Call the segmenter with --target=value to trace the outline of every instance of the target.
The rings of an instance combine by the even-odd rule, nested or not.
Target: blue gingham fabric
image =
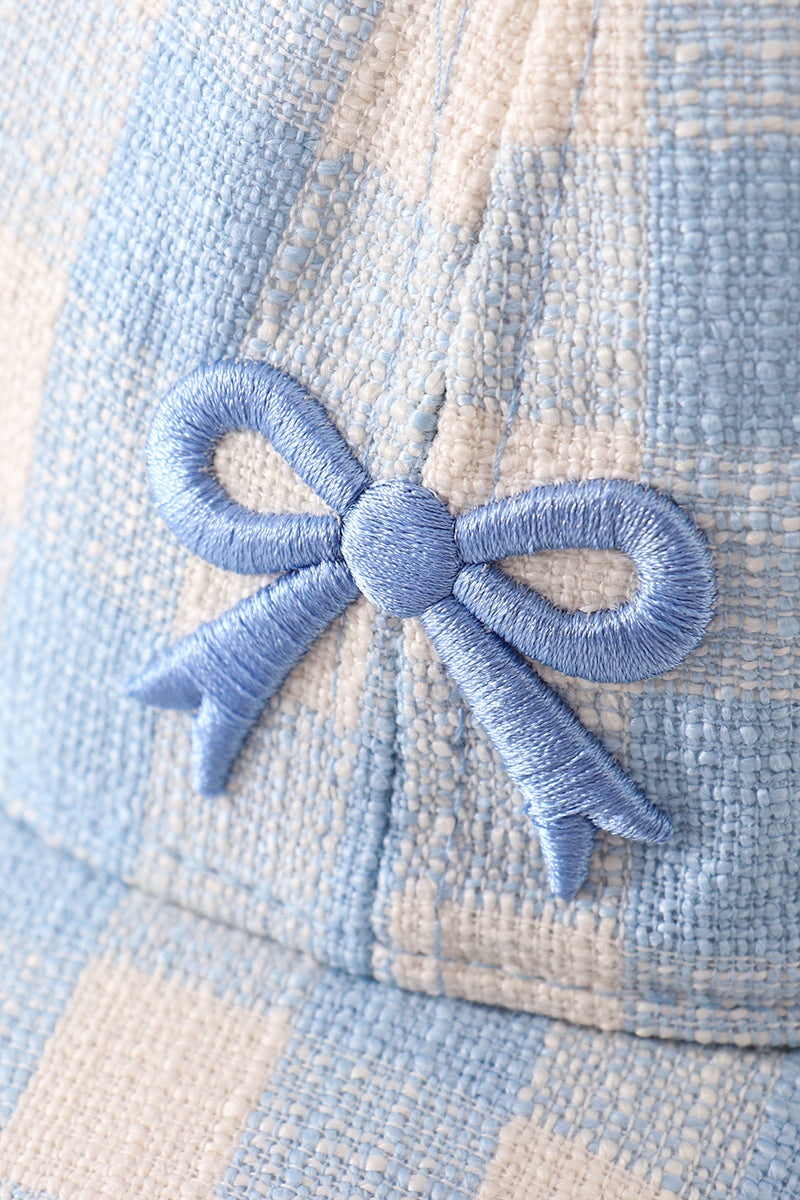
[[[2,1054],[0,1058],[0,1196],[17,1200],[195,1197],[240,1200],[324,1197],[455,1200],[671,1200],[676,1196],[726,1200],[795,1195],[800,1174],[800,1054],[700,1045],[599,1031],[540,1016],[412,992],[318,964],[305,954],[189,912],[101,874],[2,817]]]
[[[227,0],[222,4],[168,0],[13,0],[0,10],[0,416],[0,1197],[47,1200],[206,1197],[550,1198],[790,1198],[800,1193],[800,934],[797,659],[800,629],[800,151],[800,5],[645,0]],[[542,672],[675,826],[665,846],[599,838],[588,881],[573,902],[555,901],[518,793],[417,623],[379,614],[363,597],[315,643],[253,729],[222,798],[192,790],[188,714],[148,709],[127,697],[126,680],[168,645],[265,582],[226,573],[189,554],[158,518],[147,487],[144,445],[160,397],[193,368],[228,356],[262,359],[298,378],[319,400],[374,479],[409,479],[438,491],[454,513],[550,481],[615,477],[649,484],[672,496],[709,537],[718,576],[719,610],[703,645],[677,670],[640,684],[593,684]],[[629,562],[615,554],[551,552],[504,565],[567,609],[614,605],[636,589]],[[320,511],[319,502],[263,440],[235,432],[218,448],[214,469],[232,496],[261,511]]]

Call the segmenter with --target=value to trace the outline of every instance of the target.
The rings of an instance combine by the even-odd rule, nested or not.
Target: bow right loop
[[[617,479],[547,485],[475,509],[456,519],[456,544],[467,564],[454,585],[454,596],[488,628],[531,658],[568,675],[598,682],[633,682],[676,668],[700,644],[714,611],[716,589],[710,552],[704,536],[674,502],[650,488]],[[531,554],[544,550],[581,548],[622,551],[636,563],[640,583],[634,597],[616,609],[587,613],[562,611],[537,592],[516,581],[492,563],[512,555]]]

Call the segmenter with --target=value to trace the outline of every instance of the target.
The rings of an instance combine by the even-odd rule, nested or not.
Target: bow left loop
[[[295,569],[338,557],[340,522],[335,514],[342,514],[371,481],[317,401],[296,381],[262,362],[226,361],[199,369],[177,384],[162,402],[152,423],[148,444],[148,471],[154,500],[168,526],[185,547],[213,565],[242,574],[258,574]],[[334,511],[332,515],[261,514],[234,502],[213,475],[213,456],[222,437],[239,429],[261,433],[307,485]]]

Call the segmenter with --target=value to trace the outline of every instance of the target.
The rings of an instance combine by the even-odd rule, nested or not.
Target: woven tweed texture
[[[3,816],[0,820],[0,924],[3,930],[2,1051],[0,1058],[0,1197],[4,1200],[412,1200],[778,1200],[794,1200],[800,1185],[800,1073],[797,1053],[710,1047],[591,1030],[546,1018],[409,992],[319,965],[303,954],[213,922],[120,884],[53,850]]]
[[[643,1033],[771,1042],[797,1041],[800,892],[790,884],[800,846],[795,691],[798,639],[798,329],[797,8],[647,5],[636,0],[530,4],[449,0],[268,8],[261,4],[60,4],[35,17],[19,5],[4,43],[12,97],[2,132],[2,224],[11,396],[2,474],[4,495],[0,758],[7,811],[103,869],[209,915],[307,950],[328,963],[431,992],[445,992]],[[262,582],[228,575],[187,553],[157,517],[146,484],[144,441],[160,396],[196,364],[231,354],[265,358],[300,378],[322,401],[373,477],[421,480],[458,510],[550,480],[606,476],[647,482],[673,495],[712,539],[720,585],[719,615],[703,646],[678,670],[643,684],[593,685],[547,675],[676,827],[666,847],[600,839],[589,881],[574,904],[556,904],[518,794],[417,623],[379,615],[362,599],[313,647],[247,740],[225,799],[204,800],[189,787],[189,722],[182,713],[152,713],[126,698],[124,680],[157,651]],[[317,511],[320,504],[264,442],[232,433],[220,450],[219,472],[235,496],[272,509]],[[553,554],[511,564],[519,576],[569,604],[614,603],[634,586],[626,559]],[[37,74],[36,54],[59,66]]]
[[[392,1151],[393,1105],[418,1105],[418,1146],[400,1156],[411,1173],[377,1195],[539,1197],[539,1182],[518,1182],[535,1149],[566,1196],[772,1197],[797,1167],[797,1130],[779,1144],[768,1096],[796,1106],[793,1056],[655,1046],[549,1024],[544,1016],[640,1035],[762,1047],[800,1044],[799,722],[800,424],[796,400],[800,354],[800,5],[642,0],[228,0],[223,4],[169,0],[14,0],[0,9],[0,332],[4,431],[0,446],[0,789],[10,824],[6,900],[28,913],[3,947],[0,1163],[18,1163],[51,1135],[68,1160],[77,1150],[59,1123],[59,1088],[86,1097],[86,1130],[114,1106],[91,1088],[93,1037],[122,1046],[108,1082],[114,1096],[171,1045],[203,1083],[180,1100],[179,1129],[222,1129],[193,1193],[162,1150],[149,1188],[131,1192],[118,1127],[105,1142],[118,1196],[366,1196]],[[144,443],[160,397],[198,364],[232,356],[263,359],[298,378],[320,401],[374,479],[408,479],[435,489],[455,512],[550,481],[607,477],[647,483],[671,495],[709,536],[719,577],[719,609],[705,642],[679,669],[641,684],[590,684],[542,671],[675,827],[669,843],[651,847],[600,836],[587,883],[573,903],[555,901],[519,795],[418,623],[378,614],[363,597],[316,642],[252,730],[222,798],[192,790],[188,714],[148,709],[127,697],[125,681],[157,653],[265,582],[226,573],[189,554],[157,516],[147,486]],[[505,565],[566,608],[613,606],[636,588],[630,561],[610,552],[552,552]],[[324,506],[256,434],[231,433],[217,451],[216,472],[233,496],[263,511],[324,512]],[[281,1151],[310,1129],[308,1155],[339,1156],[341,1183],[292,1183]],[[731,1103],[727,1167],[699,1168],[687,1147]],[[14,1176],[13,1198],[79,1196],[61,1165],[45,1177],[34,1164]],[[172,1087],[170,1075],[143,1083],[141,1128]],[[361,1156],[360,1123],[376,1120],[386,1135],[373,1161]],[[407,1083],[403,1056],[426,1021],[433,1033]],[[78,920],[38,894],[59,875]],[[611,1077],[634,1081],[627,1108],[607,1109]],[[50,859],[23,840],[23,825],[67,857]],[[142,981],[140,1009],[113,1004]],[[502,1018],[442,996],[504,1006]],[[219,1126],[210,1108],[224,1094],[232,1107]],[[524,1108],[534,1075],[547,1101]],[[165,902],[136,900],[108,875]],[[57,920],[73,940],[56,949]],[[263,934],[287,949],[258,949]]]

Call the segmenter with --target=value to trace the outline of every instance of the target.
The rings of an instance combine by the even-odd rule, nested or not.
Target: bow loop
[[[650,801],[521,654],[584,679],[621,682],[642,679],[677,666],[700,642],[713,613],[715,586],[708,548],[700,532],[668,498],[638,485],[612,480],[542,486],[454,518],[438,495],[409,482],[374,483],[352,453],[319,403],[298,383],[266,364],[244,361],[203,368],[177,385],[158,409],[147,445],[153,495],[168,525],[186,547],[215,565],[241,573],[290,572],[183,639],[132,681],[131,693],[145,703],[197,711],[193,733],[194,778],[199,789],[211,795],[223,789],[234,759],[265,705],[316,638],[362,593],[397,618],[418,616],[471,709],[495,745],[537,831],[552,887],[559,896],[573,897],[586,875],[596,828],[648,842],[664,842],[671,830],[668,816]],[[562,611],[494,565],[509,556],[554,548],[620,549],[635,561],[640,583],[634,599],[617,609],[587,614]],[[334,512],[327,516],[256,513],[234,502],[213,476],[214,451],[225,434],[240,429],[260,432]]]
[[[224,490],[213,475],[213,455],[221,439],[231,431],[246,430],[261,433],[304,482],[337,513],[342,514],[371,481],[316,400],[293,379],[259,362],[226,362],[200,369],[177,384],[158,408],[148,439],[148,466],[153,497],[165,521],[185,547],[213,565],[239,573],[256,574],[297,569],[339,556],[340,524],[337,515],[263,514],[238,505]]]
[[[463,558],[472,565],[462,571],[454,587],[454,595],[490,629],[534,660],[572,676],[599,682],[633,682],[676,668],[700,643],[713,613],[716,593],[707,544],[699,530],[670,499],[651,489],[616,479],[546,485],[478,508],[456,519],[456,541]],[[615,609],[589,613],[565,611],[494,566],[482,566],[508,557],[558,549],[618,550],[632,559],[639,575],[635,597]]]

